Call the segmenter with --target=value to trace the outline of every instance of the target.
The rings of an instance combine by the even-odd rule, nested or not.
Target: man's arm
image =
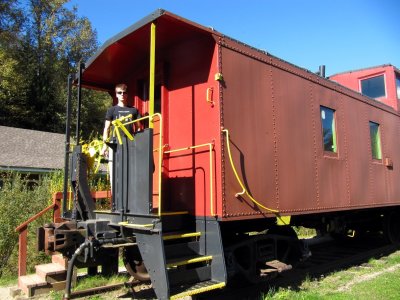
[[[107,148],[107,145],[104,143],[108,140],[109,134],[111,123],[111,121],[110,120],[106,120],[103,132],[103,140],[104,144],[101,150],[100,154],[103,156]]]
[[[106,142],[108,138],[109,134],[109,133],[111,122],[110,120],[107,120],[106,119],[105,124],[103,132],[103,142]]]

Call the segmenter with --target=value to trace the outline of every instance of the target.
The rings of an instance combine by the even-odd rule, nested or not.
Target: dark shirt
[[[117,105],[111,107],[107,110],[106,117],[105,119],[109,121],[113,121],[119,118],[124,117],[130,114],[132,114],[132,118],[128,118],[123,121],[123,123],[130,122],[137,119],[141,117],[138,111],[135,107],[121,107]],[[133,128],[134,128],[133,124],[130,124],[125,126],[130,133],[133,133]]]

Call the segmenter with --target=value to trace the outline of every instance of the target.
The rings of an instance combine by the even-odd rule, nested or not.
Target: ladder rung
[[[180,258],[169,262],[167,265],[168,268],[176,267],[189,264],[200,262],[208,261],[212,260],[212,256],[211,255],[209,256],[205,256],[193,257],[185,259]]]
[[[136,243],[125,243],[121,244],[107,244],[100,246],[103,248],[113,248],[126,247],[130,247],[135,246],[138,244]]]
[[[161,215],[162,216],[180,215],[184,215],[188,214],[188,211],[173,211],[169,212],[162,212]]]
[[[118,225],[129,228],[149,228],[154,227],[154,224],[136,224],[125,222],[119,222]]]
[[[163,236],[163,240],[169,240],[180,239],[184,238],[197,237],[201,236],[201,232],[192,232],[190,233],[182,233],[168,234]]]
[[[186,291],[173,295],[169,298],[172,300],[179,299],[185,297],[210,291],[215,289],[219,289],[225,287],[225,282],[219,282],[215,283],[211,282],[211,283],[206,285],[202,285],[202,283],[198,283],[199,287],[195,286],[196,287],[191,288]]]

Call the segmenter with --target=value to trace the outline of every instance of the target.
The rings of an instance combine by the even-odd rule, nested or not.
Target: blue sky
[[[71,0],[68,6],[76,5],[80,16],[87,16],[98,33],[100,44],[157,9],[162,8],[202,25],[212,27],[224,34],[270,53],[289,62],[312,71],[317,71],[319,65],[325,64],[327,76],[340,72],[391,63],[400,69],[400,1],[396,0],[221,0],[112,0]]]

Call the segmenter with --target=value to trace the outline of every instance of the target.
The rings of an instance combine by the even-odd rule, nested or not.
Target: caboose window
[[[397,93],[397,97],[400,101],[400,74],[396,74],[396,85]]]
[[[324,151],[327,151],[337,153],[336,129],[335,120],[335,110],[325,107],[321,106],[320,109],[321,114],[322,134]]]
[[[372,158],[374,159],[378,159],[378,160],[382,159],[381,147],[380,130],[380,125],[376,123],[372,122],[369,122],[370,132],[371,146]]]
[[[372,77],[367,79],[361,80],[361,93],[372,98],[386,97],[385,80],[384,75],[379,75],[381,76]]]

